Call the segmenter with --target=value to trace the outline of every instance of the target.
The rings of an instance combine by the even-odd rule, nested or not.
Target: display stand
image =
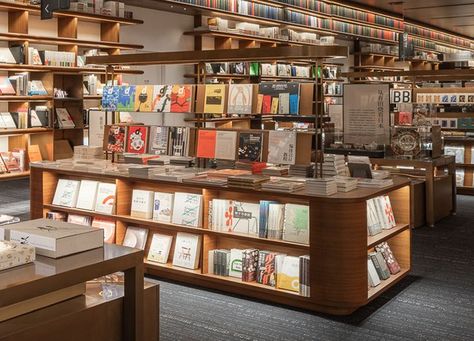
[[[31,177],[31,216],[38,219],[51,210],[112,219],[116,221],[116,244],[122,244],[128,226],[147,227],[150,231],[145,250],[146,255],[150,247],[152,231],[176,237],[177,232],[187,232],[203,236],[200,267],[194,270],[177,267],[170,262],[166,264],[155,263],[145,260],[145,273],[160,277],[215,289],[306,309],[340,315],[349,314],[369,302],[405,277],[411,269],[411,205],[409,180],[395,180],[394,185],[380,189],[360,189],[327,197],[312,196],[303,191],[292,193],[278,193],[266,191],[170,182],[99,173],[83,172],[69,170],[40,168],[33,165]],[[279,202],[309,205],[310,213],[310,236],[308,245],[280,240],[261,238],[252,235],[222,232],[209,229],[208,208],[209,201],[216,198],[229,198],[254,202],[262,200],[274,200]],[[310,255],[310,297],[304,297],[296,293],[253,282],[244,282],[238,278],[219,276],[208,273],[208,251],[217,248],[253,248],[278,252],[293,256]],[[166,192],[185,192],[203,195],[204,208],[202,229],[131,217],[131,201],[133,189],[139,189]],[[117,184],[116,214],[108,215],[84,210],[53,205],[52,201],[58,179],[88,179]],[[401,271],[374,288],[368,289],[367,255],[374,247],[384,241],[388,242],[401,267]],[[374,236],[367,237],[367,200],[385,194],[389,195],[398,226]]]

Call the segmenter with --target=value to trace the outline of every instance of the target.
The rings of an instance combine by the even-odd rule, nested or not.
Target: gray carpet
[[[216,292],[161,281],[161,340],[356,340],[474,340],[474,197],[459,196],[457,216],[445,219],[434,228],[421,228],[413,231],[413,270],[410,276],[367,306],[348,317],[334,317],[306,312]],[[10,182],[0,182],[0,213],[19,215],[23,220],[29,216],[28,181]]]

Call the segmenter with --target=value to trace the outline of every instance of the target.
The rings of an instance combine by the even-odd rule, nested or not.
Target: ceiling
[[[472,38],[474,38],[474,0],[353,0],[354,3],[361,4],[382,9],[386,11],[393,12],[403,15],[404,17],[435,26]]]

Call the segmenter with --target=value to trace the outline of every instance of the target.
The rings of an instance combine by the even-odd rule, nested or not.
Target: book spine
[[[386,279],[384,275],[384,273],[380,265],[376,256],[376,253],[372,253],[369,255],[371,260],[374,265],[375,269],[376,269],[377,273],[381,279]]]

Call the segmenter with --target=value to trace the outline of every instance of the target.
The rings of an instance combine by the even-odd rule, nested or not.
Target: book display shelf
[[[92,49],[110,54],[119,54],[121,50],[142,49],[142,45],[119,43],[120,25],[134,25],[144,23],[140,20],[115,17],[96,14],[67,11],[56,12],[54,20],[58,23],[55,28],[56,36],[32,34],[30,27],[36,26],[30,22],[39,20],[40,6],[29,4],[25,2],[12,2],[0,1],[0,12],[5,13],[8,20],[8,31],[0,34],[0,42],[4,43],[11,52],[12,58],[5,63],[0,63],[0,76],[3,86],[0,97],[1,112],[9,112],[15,122],[0,128],[0,137],[8,137],[8,150],[24,150],[26,155],[30,154],[30,146],[35,146],[36,159],[52,160],[71,156],[73,146],[82,145],[84,140],[84,131],[87,127],[84,120],[83,109],[89,105],[84,103],[85,100],[95,100],[96,106],[100,98],[95,92],[87,96],[84,91],[87,78],[92,76],[103,84],[106,80],[106,68],[83,64],[85,53]],[[95,40],[78,39],[78,27],[90,23],[100,26],[100,36]],[[25,162],[24,172],[7,171],[0,173],[0,180],[29,176],[28,162]],[[140,71],[125,69],[118,69],[113,71],[115,76],[124,73],[140,73]],[[64,116],[59,116],[57,108],[67,113],[69,125],[59,124],[64,120]],[[40,122],[32,123],[32,112],[39,117]],[[46,49],[39,53],[37,48]],[[45,114],[40,116],[38,112]],[[66,92],[62,93],[56,89]]]
[[[234,187],[184,183],[138,178],[127,176],[33,166],[31,175],[32,189],[31,213],[33,218],[42,217],[51,211],[112,219],[115,223],[115,244],[122,244],[127,238],[127,228],[136,227],[146,230],[143,243],[145,252],[145,273],[165,278],[239,294],[311,310],[341,315],[350,313],[369,302],[399,281],[409,273],[411,267],[410,234],[410,182],[403,180],[395,180],[393,185],[380,189],[360,189],[327,197],[321,197],[307,194],[304,190],[288,194],[257,190],[250,191]],[[266,238],[255,235],[224,231],[211,228],[210,202],[216,199],[229,199],[257,203],[263,200],[270,200],[284,204],[305,205],[309,212],[309,243]],[[306,295],[253,281],[248,282],[236,277],[218,275],[210,272],[210,250],[232,248],[266,250],[297,257],[306,255],[310,256],[309,277],[304,280],[310,288]],[[201,196],[203,208],[199,218],[203,223],[192,226],[169,222],[140,218],[132,213],[132,198],[134,189],[175,194],[184,193]],[[116,185],[116,208],[109,214],[52,204],[58,180],[74,180],[92,180]],[[171,262],[172,256],[162,263],[151,261],[147,258],[154,233],[173,237],[169,253],[173,256],[179,234],[185,233],[193,235],[202,242],[195,267],[189,268],[178,266]],[[367,255],[382,242],[388,243],[400,266],[400,271],[384,280],[377,286],[368,288]],[[397,223],[393,228],[368,237],[367,200],[387,194]],[[179,204],[173,210],[181,209]]]

